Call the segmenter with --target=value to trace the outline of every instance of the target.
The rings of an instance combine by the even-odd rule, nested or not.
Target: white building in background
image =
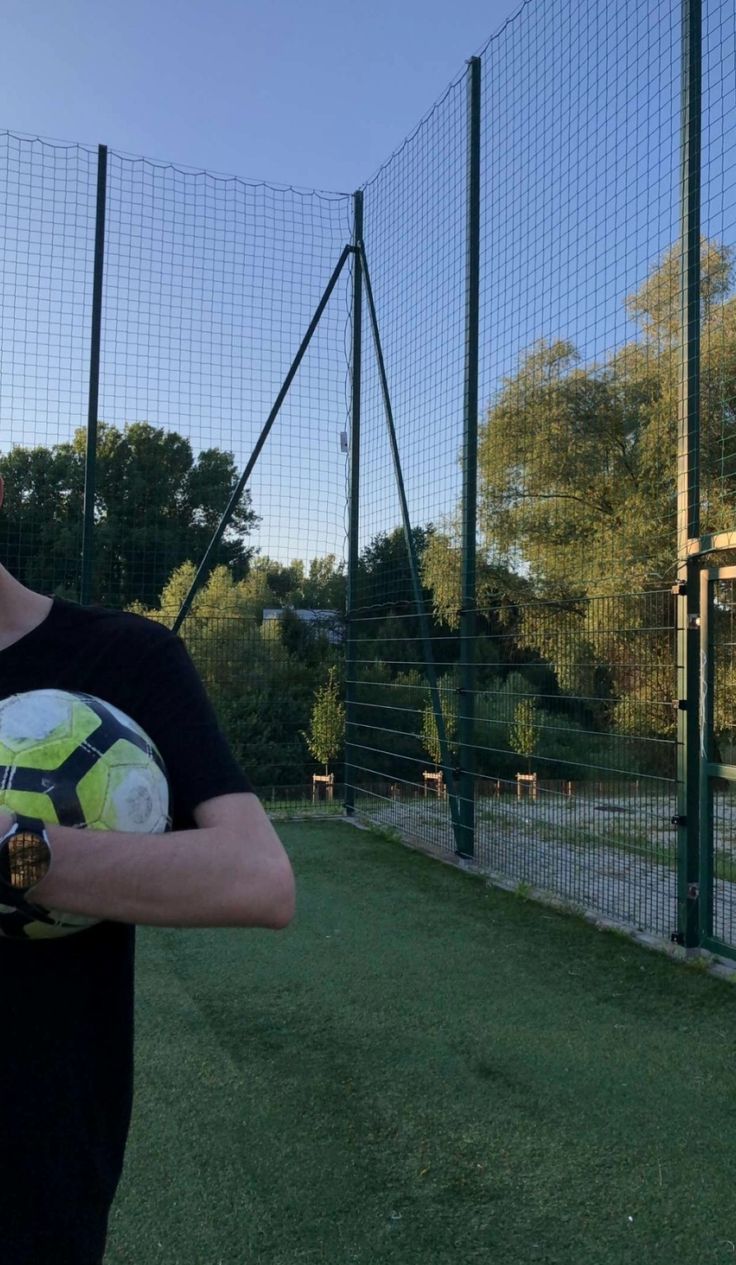
[[[300,621],[314,625],[315,635],[324,635],[331,644],[336,645],[342,644],[344,637],[344,627],[342,617],[338,611],[285,608],[265,608],[263,612],[263,623],[281,619],[285,609],[291,610]]]

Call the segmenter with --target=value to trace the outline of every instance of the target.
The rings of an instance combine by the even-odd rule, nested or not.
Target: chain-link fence
[[[696,786],[695,563],[709,548],[734,549],[736,367],[735,17],[732,3],[530,0],[468,66],[400,148],[355,196],[276,188],[118,155],[6,135],[2,140],[3,221],[0,467],[8,491],[0,520],[1,560],[31,588],[128,608],[179,626],[203,673],[237,753],[269,808],[358,813],[409,838],[649,932],[682,935],[699,893]],[[718,927],[732,926],[728,796],[718,818]],[[714,714],[717,759],[730,764],[732,707]],[[731,699],[731,660],[718,677],[722,698]],[[727,601],[712,612],[719,627],[732,617]]]

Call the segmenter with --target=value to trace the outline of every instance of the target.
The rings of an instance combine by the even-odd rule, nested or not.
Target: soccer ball
[[[0,805],[49,824],[113,831],[159,834],[169,829],[169,790],[164,765],[157,748],[137,723],[114,706],[88,694],[45,689],[13,695],[0,701]],[[78,932],[101,920],[57,911],[49,911],[49,922],[34,918],[12,907],[0,903],[0,937],[34,940],[56,938]]]

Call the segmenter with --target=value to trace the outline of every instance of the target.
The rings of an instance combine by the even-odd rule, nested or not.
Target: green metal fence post
[[[91,599],[93,560],[94,509],[95,503],[98,413],[102,302],[104,263],[106,195],[107,177],[107,147],[101,144],[98,148],[95,249],[94,255],[90,362],[84,496],[80,599],[82,604],[88,604]]]
[[[476,678],[475,667],[477,622],[476,569],[479,318],[480,230],[481,70],[481,59],[475,56],[468,63],[467,87],[468,101],[466,288],[464,426],[463,449],[462,580],[460,626],[459,767],[460,854],[469,857],[474,855],[475,833],[474,730]]]
[[[354,196],[354,243],[356,248],[353,257],[352,393],[351,402],[350,453],[350,493],[348,539],[348,562],[346,608],[346,653],[345,662],[346,676],[345,697],[346,719],[344,794],[345,811],[349,817],[355,812],[354,762],[353,757],[354,744],[349,740],[356,723],[355,710],[357,690],[357,660],[356,629],[354,618],[357,605],[358,543],[360,497],[360,425],[362,330],[362,260],[361,249],[363,234],[363,191],[357,191]]]
[[[699,634],[700,590],[697,573],[698,559],[689,560],[688,542],[700,536],[699,421],[700,313],[701,82],[702,15],[701,0],[682,0],[681,142],[680,153],[681,204],[680,375],[678,433],[678,577],[677,596],[678,746],[678,930],[677,937],[687,949],[695,949],[700,942],[699,852],[700,846],[699,796]]]

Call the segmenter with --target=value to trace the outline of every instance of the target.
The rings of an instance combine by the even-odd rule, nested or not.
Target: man
[[[101,1265],[109,1213],[122,1170],[133,1095],[133,1004],[135,924],[181,927],[251,926],[284,929],[295,915],[295,887],[290,862],[260,803],[229,750],[203,686],[181,640],[151,620],[98,607],[86,607],[29,591],[0,566],[0,698],[44,687],[91,693],[123,710],[141,725],[160,749],[170,782],[172,831],[161,836],[70,829],[44,824],[43,864],[29,887],[12,886],[10,837],[16,818],[0,807],[0,903],[18,901],[102,919],[97,925],[60,939],[29,942],[0,939],[0,1258],[3,1265]]]

